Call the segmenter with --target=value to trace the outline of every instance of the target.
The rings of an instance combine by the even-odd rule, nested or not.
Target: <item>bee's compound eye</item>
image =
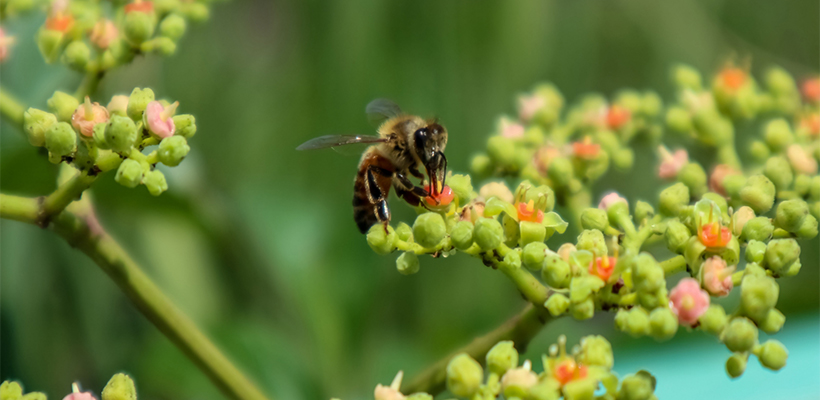
[[[429,160],[428,150],[426,150],[428,143],[429,133],[427,128],[421,128],[416,130],[414,134],[414,145],[416,152],[419,156],[426,156]]]

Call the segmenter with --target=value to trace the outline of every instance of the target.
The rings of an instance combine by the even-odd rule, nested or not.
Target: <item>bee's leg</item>
[[[378,220],[383,223],[386,234],[388,232],[387,228],[391,217],[391,213],[386,198],[387,193],[383,192],[379,186],[376,178],[376,174],[387,177],[392,177],[393,173],[392,172],[380,167],[371,165],[372,166],[368,166],[366,173],[365,186],[369,202],[375,206],[375,214]]]
[[[419,172],[417,167],[411,167],[409,170],[410,174],[414,176],[415,177],[420,179],[422,184],[423,184],[425,176],[424,178],[424,175],[420,172]]]
[[[404,175],[398,172],[394,173],[394,180],[397,184],[393,185],[398,189],[400,187],[407,191],[410,191],[414,194],[419,197],[426,197],[430,195],[428,191],[422,187],[416,186]]]

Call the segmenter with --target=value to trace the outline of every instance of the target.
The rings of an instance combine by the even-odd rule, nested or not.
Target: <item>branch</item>
[[[504,340],[512,340],[519,352],[523,353],[531,340],[542,328],[549,319],[548,315],[544,309],[528,304],[522,311],[494,330],[480,337],[475,338],[472,342],[441,359],[418,374],[400,390],[405,393],[425,392],[434,395],[445,390],[446,368],[450,360],[459,353],[466,353],[483,364],[487,353],[497,342]]]
[[[74,177],[59,185],[57,189],[51,194],[44,198],[36,223],[38,225],[42,227],[47,227],[50,222],[51,218],[63,211],[68,205],[79,198],[85,190],[89,188],[96,179],[98,175],[89,175],[87,171],[83,171],[77,173]]]
[[[660,263],[660,265],[663,269],[666,277],[677,273],[685,271],[687,266],[685,258],[681,254],[672,258],[666,260]]]
[[[205,373],[224,394],[231,398],[241,400],[266,400],[266,398],[219,350],[197,327],[194,323],[171,302],[110,235],[105,232],[93,221],[94,215],[90,213],[84,215],[66,210],[56,215],[50,225],[50,229],[90,257],[121,289],[143,314]],[[33,224],[38,224],[41,209],[37,199],[26,198],[0,194],[0,217]]]
[[[0,88],[0,115],[16,127],[22,132],[23,120],[23,116],[26,108],[12,95],[2,88]]]

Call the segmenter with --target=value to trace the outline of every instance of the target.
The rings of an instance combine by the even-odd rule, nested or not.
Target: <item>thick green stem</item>
[[[100,229],[98,224],[93,222],[94,217],[92,213],[76,214],[66,210],[53,218],[49,228],[62,237],[70,244],[85,253],[107,274],[111,277],[140,311],[164,334],[178,347],[230,398],[245,400],[265,400],[266,398],[219,350],[197,327],[192,321],[171,302],[110,235]],[[37,199],[25,198],[0,194],[0,218],[15,220],[32,224],[38,224],[41,209]]]
[[[441,359],[418,374],[401,388],[402,393],[426,392],[435,395],[445,389],[446,369],[448,363],[457,354],[466,353],[484,365],[487,352],[498,342],[504,340],[512,340],[518,352],[524,352],[531,339],[535,336],[550,319],[543,307],[537,307],[529,304],[518,314],[494,330],[482,336],[475,338],[472,342]]]
[[[51,218],[63,211],[70,203],[78,199],[86,189],[88,189],[96,179],[98,175],[89,175],[87,171],[83,171],[77,173],[74,177],[62,184],[51,194],[43,200],[40,213],[37,223],[43,227],[47,226]]]
[[[498,268],[510,278],[527,300],[534,304],[535,306],[543,308],[546,301],[549,296],[549,289],[546,287],[526,269],[520,266],[516,268],[503,266]]]
[[[622,246],[623,245],[625,251],[631,251],[635,253],[638,253],[643,245],[647,240],[650,237],[654,234],[652,227],[648,225],[645,225],[639,229],[640,230],[635,231],[633,226],[632,233],[625,236]]]
[[[661,267],[663,268],[664,272],[667,277],[677,273],[682,272],[686,270],[686,260],[681,254],[670,259],[668,259],[660,263]]]
[[[9,122],[14,125],[22,131],[23,119],[25,108],[18,100],[4,89],[0,88],[0,115]]]

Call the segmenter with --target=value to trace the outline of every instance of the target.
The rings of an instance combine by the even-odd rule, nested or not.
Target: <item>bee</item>
[[[445,180],[447,161],[444,152],[447,142],[448,134],[445,128],[435,119],[424,119],[418,116],[406,114],[392,101],[384,99],[375,99],[366,106],[366,112],[374,122],[381,122],[377,130],[378,136],[364,135],[330,135],[314,138],[297,147],[297,150],[332,148],[360,143],[369,145],[362,155],[354,183],[354,195],[353,199],[354,219],[361,233],[365,233],[376,223],[383,223],[385,231],[392,216],[387,200],[391,185],[395,190],[397,195],[411,205],[427,207],[421,199],[430,196],[435,200],[441,192]],[[423,167],[429,178],[429,184],[426,188],[414,185],[409,176],[419,178],[424,185],[424,176],[418,169]]]

